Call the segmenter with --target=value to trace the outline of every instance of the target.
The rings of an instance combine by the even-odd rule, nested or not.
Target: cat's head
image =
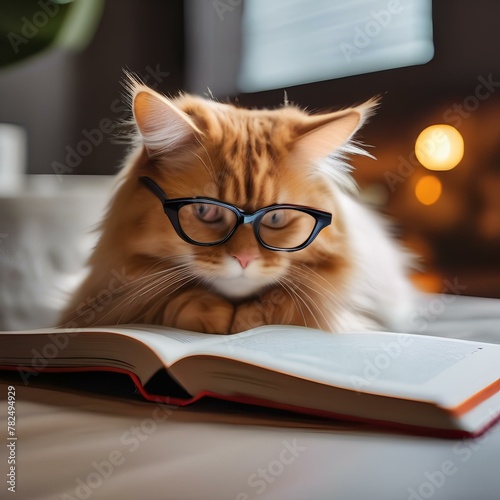
[[[202,282],[227,298],[237,300],[251,296],[280,281],[285,286],[292,286],[295,278],[299,279],[305,268],[327,267],[333,271],[346,263],[344,224],[337,198],[339,193],[353,188],[345,158],[346,154],[363,152],[351,142],[352,136],[364,122],[376,103],[372,101],[357,107],[330,113],[311,115],[294,106],[287,105],[274,110],[250,110],[189,95],[170,99],[131,79],[130,87],[132,107],[137,133],[138,146],[122,176],[125,184],[103,230],[122,234],[120,242],[114,241],[122,254],[128,254],[130,259],[144,257],[151,261],[163,262],[165,266],[184,266],[193,282]],[[291,204],[311,208],[332,214],[332,223],[324,228],[307,247],[297,251],[277,251],[266,248],[258,242],[251,224],[241,224],[227,241],[213,246],[201,246],[185,241],[176,231],[155,194],[139,179],[143,176],[153,179],[169,199],[204,197],[230,204],[248,213],[276,204]],[[202,222],[211,225],[220,214],[218,206],[204,204],[184,208],[186,217],[198,217]],[[277,227],[270,230],[278,234],[282,212],[267,215]],[[199,241],[207,238],[195,230],[190,236]],[[292,244],[286,243],[283,235],[283,246],[295,246],[302,237],[297,237]],[[273,233],[273,247],[282,245]],[[314,224],[298,230],[307,232]]]

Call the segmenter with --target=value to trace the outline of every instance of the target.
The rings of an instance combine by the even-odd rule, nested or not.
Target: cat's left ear
[[[366,121],[371,116],[378,105],[378,99],[373,99],[361,105],[354,107],[331,113],[318,115],[309,115],[297,128],[297,132],[298,138],[294,141],[293,152],[298,155],[306,158],[310,160],[319,160],[324,158],[336,150],[347,144]]]

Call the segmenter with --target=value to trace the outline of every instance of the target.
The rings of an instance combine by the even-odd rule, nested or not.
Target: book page
[[[212,344],[220,342],[221,336],[219,335],[188,331],[152,325],[124,325],[118,329],[111,330],[135,339],[145,344],[152,349],[165,364],[167,367],[179,359],[193,352],[193,348],[197,350],[204,349]]]
[[[454,376],[460,375],[463,380],[455,380],[458,392],[462,387],[472,391],[476,389],[469,382],[483,383],[476,374],[470,378],[470,366],[482,367],[480,356],[485,356],[485,351],[490,351],[492,356],[500,357],[500,346],[433,337],[382,332],[335,334],[305,328],[275,326],[259,328],[227,337],[217,343],[205,348],[202,352],[239,360],[278,371],[358,391],[399,394],[405,397],[422,397],[433,391],[432,388],[447,371],[453,370]],[[459,375],[463,362],[467,361],[464,373]]]
[[[150,325],[122,325],[115,327],[96,327],[65,329],[51,328],[26,331],[0,332],[0,364],[9,365],[14,361],[25,366],[41,367],[49,364],[53,366],[90,366],[111,364],[127,369],[134,365],[134,353],[137,349],[136,344],[125,339],[133,339],[147,346],[168,366],[191,351],[193,345],[199,344],[203,346],[220,340],[220,336],[185,331]],[[136,359],[136,366],[141,364],[141,359]],[[123,362],[124,356],[129,361]],[[128,351],[129,355],[123,356]]]

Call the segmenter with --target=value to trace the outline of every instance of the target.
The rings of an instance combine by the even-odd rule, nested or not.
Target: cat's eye
[[[261,224],[273,229],[279,229],[284,227],[289,221],[290,217],[289,215],[290,211],[282,210],[273,210],[268,212],[263,216],[261,220]]]
[[[314,216],[309,213],[304,212],[294,208],[273,210],[266,213],[262,218],[258,230],[259,235],[262,241],[267,245],[274,248],[291,249],[301,246],[304,241],[307,241],[314,230],[317,222]]]
[[[223,240],[237,223],[237,215],[231,210],[216,203],[207,201],[206,203],[186,203],[179,207],[177,211],[177,218],[172,223],[179,235],[179,230],[188,238],[189,242],[193,241],[204,245]],[[167,210],[165,210],[172,222],[172,218]]]
[[[222,214],[222,210],[219,206],[211,204],[199,203],[191,204],[191,208],[197,218],[205,222],[217,222],[221,220]]]
[[[299,205],[284,204],[274,205],[262,208],[252,213],[247,213],[234,205],[210,198],[185,198],[169,199],[160,187],[151,179],[147,177],[140,177],[143,183],[162,203],[164,211],[178,235],[185,241],[192,244],[202,246],[211,246],[223,243],[231,237],[241,224],[251,224],[256,238],[261,245],[270,250],[290,252],[300,250],[309,245],[324,228],[331,224],[332,217],[330,213]]]

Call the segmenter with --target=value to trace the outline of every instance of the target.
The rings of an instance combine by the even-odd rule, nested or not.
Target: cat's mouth
[[[269,278],[257,277],[248,277],[243,274],[237,277],[221,277],[210,281],[210,285],[215,291],[229,300],[236,301],[249,298],[256,295],[270,284]]]
[[[226,256],[215,262],[203,259],[196,259],[191,262],[193,273],[203,280],[207,287],[211,288],[214,292],[233,302],[241,301],[258,295],[270,286],[276,283],[282,270],[279,266],[271,266],[267,265],[260,259],[255,259],[242,263],[240,259],[228,256]]]
[[[208,282],[209,286],[214,289],[217,293],[232,301],[237,301],[249,298],[257,295],[274,282],[275,278],[268,272],[264,272],[259,262],[256,260],[245,266],[240,265],[235,259],[228,259],[225,263],[223,272],[215,276],[211,276]]]

